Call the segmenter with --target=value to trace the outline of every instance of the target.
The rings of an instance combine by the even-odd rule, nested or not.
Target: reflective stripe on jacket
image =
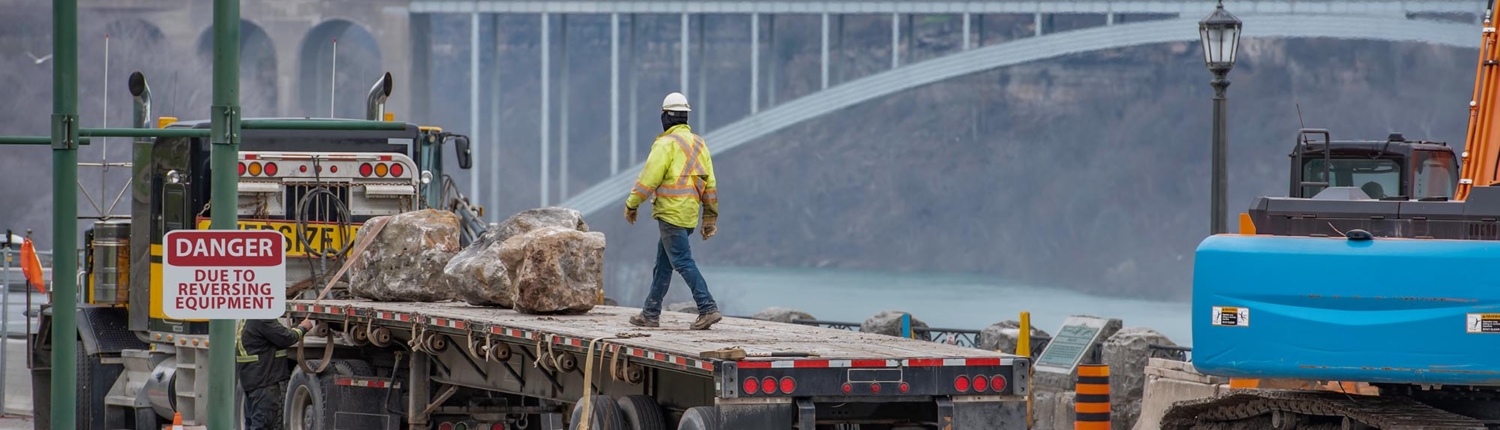
[[[276,359],[287,357],[287,349],[295,344],[306,334],[298,327],[289,328],[274,320],[241,320],[237,322],[236,338],[237,362],[236,368],[241,387],[246,392],[285,381],[290,377],[286,362]]]
[[[701,137],[693,133],[688,125],[682,124],[672,127],[659,135],[653,144],[645,165],[626,202],[627,208],[637,208],[644,202],[654,196],[653,207],[653,217],[683,228],[694,228],[698,225],[700,208],[704,219],[716,219],[718,215],[717,187],[710,152]]]

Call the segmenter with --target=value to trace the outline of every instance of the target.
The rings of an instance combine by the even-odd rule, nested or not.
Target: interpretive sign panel
[[[175,230],[165,236],[163,263],[162,305],[164,314],[173,319],[272,319],[282,317],[286,310],[285,239],[279,232],[264,230]]]
[[[1107,320],[1097,318],[1078,316],[1071,316],[1065,320],[1062,326],[1052,340],[1048,343],[1035,364],[1035,369],[1039,372],[1052,372],[1066,374],[1071,374],[1075,368],[1098,339],[1100,333],[1106,326]]]

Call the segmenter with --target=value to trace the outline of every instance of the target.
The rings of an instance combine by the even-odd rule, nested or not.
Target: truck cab
[[[1305,129],[1300,132],[1298,141],[1289,155],[1291,160],[1288,196],[1294,198],[1314,198],[1321,192],[1332,187],[1356,187],[1370,199],[1391,200],[1444,201],[1453,198],[1459,175],[1458,159],[1453,149],[1443,142],[1415,141],[1408,140],[1400,133],[1392,133],[1384,140],[1358,141],[1331,141],[1326,130]],[[1320,141],[1312,141],[1308,136],[1323,136]]]

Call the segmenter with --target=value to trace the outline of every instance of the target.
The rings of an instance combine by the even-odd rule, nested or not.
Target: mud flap
[[[939,400],[940,422],[939,429],[970,430],[1027,430],[1026,415],[1026,403],[1024,397],[974,396],[955,396],[950,403],[945,400]],[[943,411],[949,411],[947,416],[951,418],[951,426],[943,425]]]
[[[780,403],[778,404],[721,404],[717,406],[720,417],[720,430],[752,430],[778,428],[790,428],[794,422],[795,408],[790,403]],[[803,428],[812,428],[804,424]]]

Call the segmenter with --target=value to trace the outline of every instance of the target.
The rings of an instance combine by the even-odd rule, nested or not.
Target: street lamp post
[[[1227,233],[1226,219],[1227,169],[1226,155],[1227,145],[1226,91],[1229,84],[1227,74],[1234,66],[1242,22],[1224,9],[1220,0],[1214,12],[1200,21],[1199,26],[1205,64],[1215,77],[1210,83],[1214,89],[1213,110],[1212,153],[1211,228],[1212,234]]]

